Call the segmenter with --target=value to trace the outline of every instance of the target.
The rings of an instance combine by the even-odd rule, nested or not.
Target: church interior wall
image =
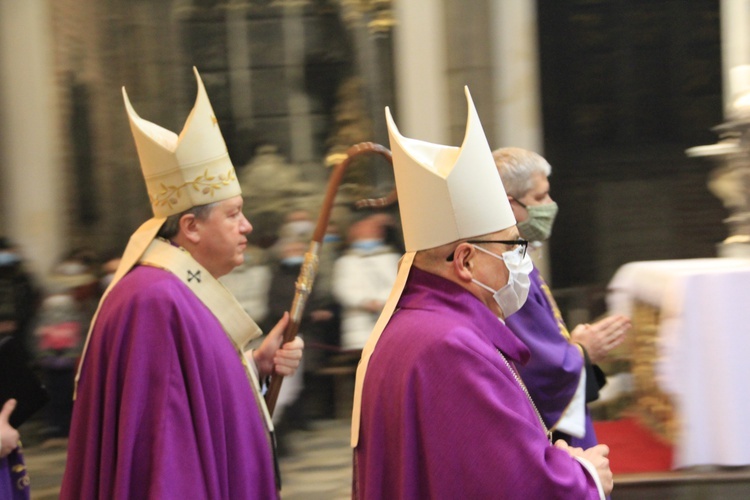
[[[504,70],[492,50],[497,36],[497,5],[488,0],[473,3],[470,10],[459,0],[419,3],[312,1],[190,1],[64,0],[49,2],[53,37],[53,73],[58,105],[47,113],[57,122],[62,142],[60,148],[62,233],[54,253],[84,245],[100,251],[123,246],[128,236],[150,213],[119,90],[125,86],[139,115],[178,132],[195,97],[190,66],[200,69],[238,173],[246,171],[262,147],[270,144],[295,172],[295,187],[322,191],[327,174],[326,157],[361,139],[386,143],[382,107],[391,104],[406,135],[424,129],[428,141],[460,143],[466,122],[462,85],[469,86],[491,143],[504,135],[497,119],[503,112],[493,76]],[[620,264],[633,259],[680,258],[714,255],[714,244],[723,238],[722,208],[704,186],[709,167],[684,156],[684,148],[716,140],[711,128],[721,121],[721,67],[718,4],[704,0],[687,10],[670,1],[637,2],[637,9],[624,0],[588,2],[537,0],[541,89],[528,90],[541,100],[540,148],[553,165],[552,188],[561,210],[550,250],[553,283],[560,286],[605,282]],[[75,123],[88,128],[88,138],[76,145]],[[2,230],[13,230],[4,207]],[[430,9],[429,17],[416,16],[418,8]],[[435,32],[420,34],[420,22]],[[375,176],[377,183],[388,184],[391,178]],[[280,189],[282,201],[294,196]]]

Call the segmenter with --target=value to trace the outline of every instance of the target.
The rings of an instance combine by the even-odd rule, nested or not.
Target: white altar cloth
[[[610,282],[608,304],[611,312],[630,314],[633,299],[658,307],[661,313],[657,341],[658,356],[655,369],[658,385],[674,402],[678,423],[674,454],[674,468],[708,465],[738,466],[750,464],[750,433],[746,430],[750,422],[750,259],[713,258],[702,259],[632,262],[621,267]]]

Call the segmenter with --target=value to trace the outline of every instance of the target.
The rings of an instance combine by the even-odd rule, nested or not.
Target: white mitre
[[[227,199],[241,194],[239,183],[206,91],[197,69],[193,68],[197,82],[197,95],[195,103],[179,136],[173,132],[141,118],[134,110],[123,87],[123,96],[144,177],[155,217],[165,217],[183,212],[189,208]]]
[[[467,86],[465,92],[468,103],[468,115],[465,136],[461,147],[439,145],[405,137],[401,135],[392,118],[390,110],[386,107],[386,117],[389,131],[397,193],[405,244],[407,252],[423,250],[460,240],[500,231],[517,224],[500,178],[488,143]]]
[[[137,263],[168,217],[182,212],[193,207],[225,200],[241,194],[240,186],[205,88],[196,67],[193,67],[197,83],[197,96],[193,107],[179,136],[175,133],[142,118],[135,112],[123,86],[123,97],[154,216],[143,224],[131,237],[112,282],[109,286],[108,291]]]
[[[468,104],[468,115],[465,135],[461,147],[445,146],[407,138],[400,134],[387,107],[386,114],[392,152],[395,180],[406,251],[400,263],[397,280],[364,349],[358,366],[353,408],[351,445],[356,448],[358,441],[362,391],[369,359],[399,300],[409,274],[416,252],[457,241],[501,231],[515,225],[516,221],[467,86],[465,92]]]
[[[225,200],[241,194],[240,186],[206,91],[197,69],[193,67],[197,82],[197,96],[193,107],[179,136],[173,132],[141,118],[134,110],[123,86],[123,97],[152,207],[154,217],[145,222],[132,234],[113,278],[104,293],[100,302],[100,308],[109,292],[142,258],[169,216],[179,214],[193,207]],[[78,373],[75,379],[77,385],[91,336],[91,328],[84,346]],[[99,311],[98,308],[91,324],[92,329]]]

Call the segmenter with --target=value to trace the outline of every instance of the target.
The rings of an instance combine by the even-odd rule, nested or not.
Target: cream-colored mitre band
[[[393,287],[380,315],[363,349],[360,361],[357,367],[353,405],[351,432],[351,448],[356,448],[358,444],[359,433],[361,418],[361,406],[364,381],[370,358],[373,353],[383,331],[389,322],[394,312],[402,294],[415,258],[416,252],[406,252],[400,260],[397,277]]]
[[[203,162],[190,166],[177,167],[169,172],[160,172],[156,175],[144,176],[153,211],[156,217],[166,217],[180,213],[193,207],[225,200],[241,194],[241,189],[229,156],[226,154],[207,162]]]
[[[261,388],[255,369],[244,355],[244,348],[253,340],[261,336],[262,331],[228,289],[216,279],[186,251],[160,239],[155,239],[151,243],[139,263],[167,270],[181,280],[211,312],[219,322],[234,346],[244,367],[257,404],[264,417],[268,431],[273,431],[273,423],[264,400],[260,393]]]
[[[138,263],[144,253],[156,236],[167,218],[151,218],[144,223],[132,234],[124,252],[121,258],[120,263],[110,284],[104,292],[92,319],[84,345],[75,378],[73,399],[75,400],[77,393],[78,384],[90,341],[92,332],[102,305],[107,298],[109,293],[120,280],[124,276]]]
[[[103,294],[92,320],[84,346],[75,380],[76,390],[93,329],[102,306],[110,292],[135,265],[148,259],[151,264],[170,270],[183,281],[214,314],[237,346],[243,348],[252,340],[261,335],[261,330],[247,314],[231,293],[217,280],[188,254],[177,249],[177,253],[164,251],[164,246],[171,247],[171,245],[155,238],[166,219],[162,218],[152,218],[146,222],[131,236],[112,281]],[[196,292],[194,280],[188,281],[187,268],[200,274],[202,283],[206,283],[200,294]],[[158,253],[153,248],[161,249]],[[171,256],[171,260],[163,256]]]

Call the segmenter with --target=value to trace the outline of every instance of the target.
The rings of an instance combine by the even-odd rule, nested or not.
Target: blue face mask
[[[292,266],[293,265],[301,265],[304,261],[304,255],[300,255],[298,256],[293,256],[285,257],[281,259],[281,263],[284,265]]]
[[[380,239],[369,239],[367,240],[362,240],[356,241],[351,243],[351,248],[364,251],[371,251],[380,247],[384,244]]]
[[[0,266],[9,266],[14,264],[20,262],[20,259],[18,255],[12,252],[4,251],[0,251]]]

